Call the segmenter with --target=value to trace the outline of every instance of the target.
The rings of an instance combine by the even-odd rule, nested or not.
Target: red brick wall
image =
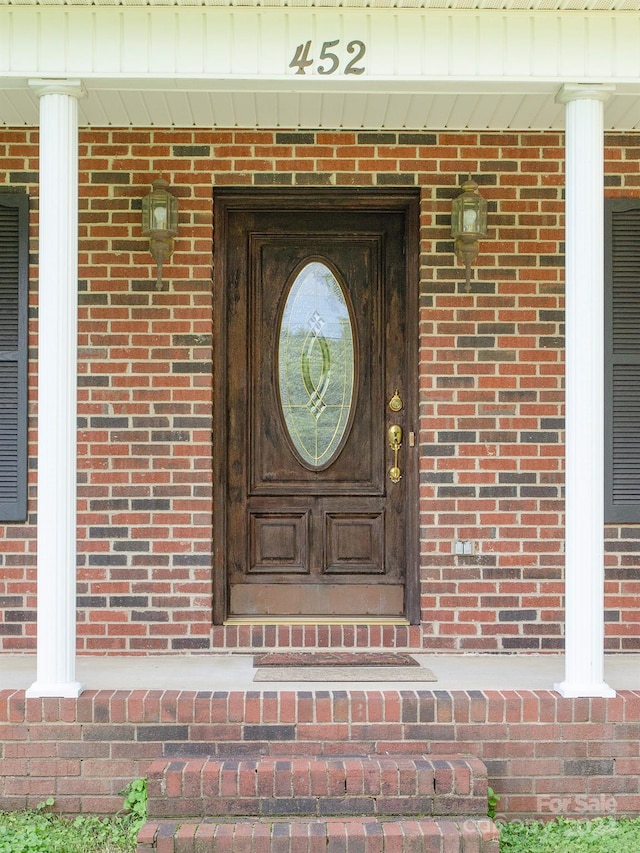
[[[562,647],[563,485],[563,139],[560,133],[439,133],[133,130],[83,130],[80,135],[79,493],[78,538],[79,652],[176,652],[251,645],[398,645],[431,650],[554,651]],[[211,481],[217,458],[211,439],[211,342],[212,188],[222,185],[286,185],[421,186],[422,196],[420,389],[421,393],[421,562],[423,627],[409,629],[320,627],[211,629]],[[8,652],[35,648],[35,548],[38,130],[0,130],[0,190],[26,188],[32,208],[30,522],[0,528],[0,641]],[[640,532],[637,527],[613,527],[606,529],[607,649],[636,651],[640,645]],[[147,241],[140,234],[140,203],[158,172],[167,176],[180,200],[180,228],[164,291],[156,292]],[[450,202],[467,173],[475,175],[489,204],[490,237],[485,240],[469,294],[449,236]],[[640,195],[640,135],[609,136],[606,152],[607,192],[611,195]],[[453,539],[472,539],[477,552],[471,557],[452,557]]]
[[[78,699],[25,699],[23,691],[0,691],[0,809],[20,809],[53,795],[59,811],[75,814],[83,811],[113,813],[123,804],[119,793],[130,780],[144,776],[153,759],[161,757],[258,755],[414,753],[440,754],[471,753],[486,763],[490,784],[500,796],[500,819],[540,816],[588,817],[597,814],[633,815],[640,812],[640,692],[623,691],[612,699],[564,699],[552,691],[453,691],[371,691],[269,692],[87,691]]]

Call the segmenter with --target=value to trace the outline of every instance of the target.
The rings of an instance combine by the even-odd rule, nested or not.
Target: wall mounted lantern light
[[[478,184],[469,177],[461,186],[462,192],[452,202],[451,232],[455,242],[455,253],[459,261],[465,266],[466,274],[466,292],[470,291],[470,269],[479,252],[478,240],[487,236],[487,201],[478,193]]]
[[[153,189],[142,201],[142,235],[149,238],[149,249],[156,262],[157,267],[156,286],[157,291],[162,289],[162,264],[170,258],[174,247],[174,238],[178,231],[178,206],[177,199],[168,191],[169,183],[161,177],[153,181]]]

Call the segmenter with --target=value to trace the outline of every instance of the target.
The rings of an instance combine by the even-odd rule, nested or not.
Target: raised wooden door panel
[[[416,193],[353,192],[258,192],[216,191],[216,299],[218,320],[216,362],[216,462],[219,473],[215,498],[216,564],[216,619],[303,616],[359,618],[417,616],[416,513],[416,461],[408,434],[415,429],[416,299],[415,276],[417,225]],[[386,435],[391,424],[400,424],[405,434],[400,452],[401,480],[392,483],[388,472],[395,459]],[[387,404],[397,388],[404,404],[394,413]]]

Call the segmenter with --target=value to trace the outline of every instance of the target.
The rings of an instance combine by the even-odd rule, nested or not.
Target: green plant
[[[72,820],[49,811],[55,802],[51,796],[35,808],[17,812],[0,812],[0,853],[133,853],[135,846],[127,823],[118,817],[100,817],[92,815],[81,815]]]
[[[487,790],[488,798],[488,817],[493,820],[496,816],[497,808],[500,798],[490,786],[489,786]]]
[[[123,805],[123,808],[126,813],[132,837],[135,838],[142,824],[146,821],[147,813],[147,781],[143,777],[130,782],[120,794],[125,797]]]
[[[522,823],[518,822],[503,824],[500,829],[500,853],[638,853],[640,849],[640,819],[603,817],[583,821],[560,818],[548,823],[537,821]]]

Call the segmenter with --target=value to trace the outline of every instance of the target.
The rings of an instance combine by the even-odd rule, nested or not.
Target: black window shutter
[[[24,521],[27,516],[27,330],[28,316],[28,198],[24,194],[0,192],[0,521]]]
[[[607,199],[605,211],[605,521],[611,523],[629,523],[640,522],[640,199]]]

